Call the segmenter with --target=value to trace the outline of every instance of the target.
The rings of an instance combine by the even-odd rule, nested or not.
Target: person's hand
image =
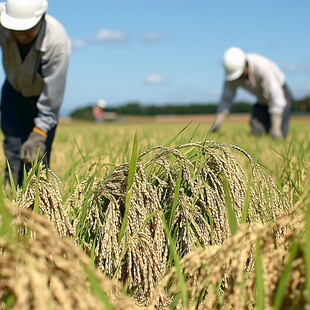
[[[279,140],[283,139],[283,135],[281,130],[282,120],[282,116],[278,114],[271,114],[271,127],[270,134],[274,139]]]
[[[225,118],[225,114],[223,113],[218,113],[216,116],[215,120],[211,127],[211,132],[217,132],[220,128]]]
[[[266,131],[264,126],[257,118],[253,117],[252,116],[250,123],[251,130],[250,134],[254,136],[262,136],[266,134]]]
[[[44,156],[46,149],[45,142],[47,135],[46,133],[41,130],[37,128],[34,128],[34,129],[30,134],[27,140],[22,144],[21,149],[20,156],[22,160],[26,163],[30,163],[34,162],[38,153],[38,159],[40,159]]]

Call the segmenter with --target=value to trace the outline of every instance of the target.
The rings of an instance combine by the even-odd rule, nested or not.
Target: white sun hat
[[[246,56],[245,54],[240,48],[236,47],[232,47],[228,49],[227,49],[225,53],[224,52],[223,63],[224,67],[227,81],[232,81],[238,79],[242,74],[246,66]]]
[[[104,99],[99,99],[96,103],[96,105],[102,108],[105,108],[107,103]]]
[[[23,31],[28,30],[34,27],[40,20],[43,15],[47,10],[48,4],[46,0],[7,0],[1,13],[0,18],[0,22],[3,27],[10,30],[19,31]]]

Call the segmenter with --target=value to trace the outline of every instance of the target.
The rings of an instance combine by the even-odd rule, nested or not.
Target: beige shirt
[[[285,76],[275,63],[265,57],[255,54],[247,54],[247,59],[249,67],[249,79],[238,79],[238,80],[229,82],[225,81],[222,95],[220,103],[218,107],[218,112],[228,113],[230,109],[238,87],[245,89],[256,96],[258,102],[264,105],[267,105],[270,113],[282,115],[285,107],[287,103],[284,92],[283,87],[285,83]]]
[[[0,25],[0,43],[2,50],[3,60],[3,64],[7,80],[13,87],[17,91],[24,97],[38,97],[37,105],[38,111],[38,116],[35,120],[35,126],[47,132],[58,123],[58,115],[63,99],[65,90],[66,78],[71,50],[70,41],[63,26],[57,20],[46,14],[45,20],[32,47],[23,62],[17,44],[13,37],[11,32]],[[2,9],[0,3],[0,13]]]

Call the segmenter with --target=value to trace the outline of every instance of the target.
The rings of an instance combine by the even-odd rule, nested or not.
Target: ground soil
[[[114,122],[121,123],[160,123],[164,124],[179,123],[211,123],[214,121],[215,115],[205,114],[207,115],[158,115],[153,117],[147,116],[121,116],[115,119]],[[248,122],[250,119],[250,114],[231,114],[226,118],[225,122]],[[304,120],[310,120],[310,115],[293,115],[291,119],[295,121]],[[62,119],[59,121],[63,124],[73,124],[71,119]],[[80,121],[74,121],[73,123],[78,122]]]

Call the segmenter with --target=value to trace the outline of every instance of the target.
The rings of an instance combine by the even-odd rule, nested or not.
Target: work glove
[[[283,139],[283,136],[281,128],[282,122],[282,116],[278,114],[271,114],[271,125],[270,134],[272,137],[273,138],[277,140]]]
[[[252,118],[250,122],[251,131],[250,134],[254,136],[262,136],[267,133],[266,132],[264,125],[255,118]]]
[[[46,133],[40,129],[35,127],[31,133],[30,134],[27,140],[22,144],[21,149],[20,156],[22,160],[26,163],[33,163],[35,160],[38,153],[38,159],[41,159],[44,155],[46,150],[45,141],[47,137]]]
[[[211,132],[215,132],[219,130],[224,120],[226,115],[223,113],[217,113],[214,123],[213,123],[211,128]]]

